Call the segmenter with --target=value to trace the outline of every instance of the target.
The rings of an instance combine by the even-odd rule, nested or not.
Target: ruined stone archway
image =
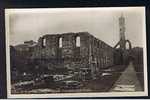
[[[125,43],[125,47],[127,50],[126,45],[128,42],[129,48],[130,51],[132,49],[131,42],[128,40],[127,39]]]

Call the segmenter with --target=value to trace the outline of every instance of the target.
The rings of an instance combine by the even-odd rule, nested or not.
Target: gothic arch
[[[81,40],[79,35],[76,35],[75,38],[75,45],[76,47],[80,47],[81,43]]]
[[[58,41],[59,48],[62,48],[62,37],[60,37],[59,36]]]
[[[46,38],[42,38],[42,47],[46,47]]]
[[[126,40],[125,47],[128,42],[129,48],[130,51],[132,49],[131,42],[128,40]]]
[[[125,40],[125,49],[127,49],[126,46],[127,42],[129,46],[129,50],[133,49],[132,48],[131,42],[129,40]],[[113,47],[115,48],[119,47],[120,49],[121,40]]]

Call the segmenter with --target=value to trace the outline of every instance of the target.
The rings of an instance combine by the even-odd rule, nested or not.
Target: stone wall
[[[54,66],[59,67],[66,67],[71,69],[80,68],[87,68],[93,66],[94,66],[93,68],[98,71],[99,69],[108,67],[113,65],[113,57],[114,49],[102,41],[89,34],[88,32],[79,32],[77,33],[66,33],[60,34],[44,35],[44,36],[39,38],[37,45],[33,48],[33,53],[31,57],[32,60],[37,60],[41,61],[41,59],[43,59],[47,66],[50,67]],[[78,36],[80,39],[80,44],[81,45],[77,46],[77,40]],[[61,39],[61,43],[60,41]],[[61,44],[61,48],[60,46]]]
[[[112,66],[114,63],[113,59],[115,58],[113,58],[114,54],[114,49],[108,45],[104,42],[98,39],[91,35],[90,38],[90,63],[94,64],[96,70],[99,71],[101,69]]]

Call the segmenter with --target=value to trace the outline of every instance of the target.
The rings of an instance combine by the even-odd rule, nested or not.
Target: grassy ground
[[[128,66],[120,65],[115,65],[117,66],[113,66],[109,68],[109,70],[106,69],[101,71],[100,73],[109,73],[109,75],[99,76],[95,79],[94,80],[82,81],[81,83],[83,86],[77,89],[66,89],[54,88],[54,87],[47,84],[43,84],[36,87],[33,87],[29,89],[22,89],[12,88],[12,93],[17,94],[22,94],[20,93],[25,94],[23,93],[27,94],[34,93],[32,94],[37,94],[41,93],[39,94],[50,93],[79,93],[86,92],[84,93],[91,92],[109,92],[111,88],[112,88],[115,83],[120,77],[127,67]],[[132,65],[135,67],[133,67],[135,71],[137,79],[138,79],[140,84],[142,88],[143,91],[144,88],[144,84],[143,73],[143,69],[142,71],[143,66],[141,65]],[[125,79],[131,76],[130,75],[129,73],[128,76],[127,76],[122,79]],[[13,85],[12,86],[13,88]]]
[[[77,93],[86,92],[109,92],[111,88],[112,88],[115,83],[119,78],[123,71],[125,70],[126,66],[122,65],[116,65],[118,66],[113,66],[111,67],[111,71],[104,70],[100,73],[108,73],[111,75],[98,76],[96,79],[92,80],[84,81],[80,83],[83,85],[81,88],[77,89],[62,89],[56,88],[58,89],[52,88],[51,88],[52,86],[45,87],[47,86],[45,86],[30,89],[29,90],[25,89],[18,89],[16,88],[12,89],[12,93],[17,94],[21,94],[19,93],[25,94],[23,93],[27,94],[34,93],[32,94],[47,93],[74,93],[79,92]],[[141,72],[136,74],[138,78],[139,79],[141,84],[145,84],[143,82],[143,73]],[[145,87],[142,85],[141,85],[141,86]]]

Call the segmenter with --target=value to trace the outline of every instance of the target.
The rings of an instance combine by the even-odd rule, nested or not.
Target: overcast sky
[[[39,9],[18,10],[14,10],[6,11],[7,14],[9,11],[9,25],[10,43],[11,45],[15,45],[23,43],[25,41],[32,40],[37,41],[39,37],[45,34],[59,34],[69,32],[79,32],[86,31],[93,35],[101,40],[102,40],[108,44],[113,47],[119,40],[119,25],[118,18],[123,14],[125,18],[126,26],[126,31],[125,36],[126,34],[126,39],[130,40],[133,46],[142,46],[143,44],[143,34],[145,34],[144,29],[144,19],[145,17],[144,8],[91,8],[85,9],[87,8],[77,9],[67,9],[69,8],[63,9],[58,8],[56,9],[43,9],[39,10]]]

